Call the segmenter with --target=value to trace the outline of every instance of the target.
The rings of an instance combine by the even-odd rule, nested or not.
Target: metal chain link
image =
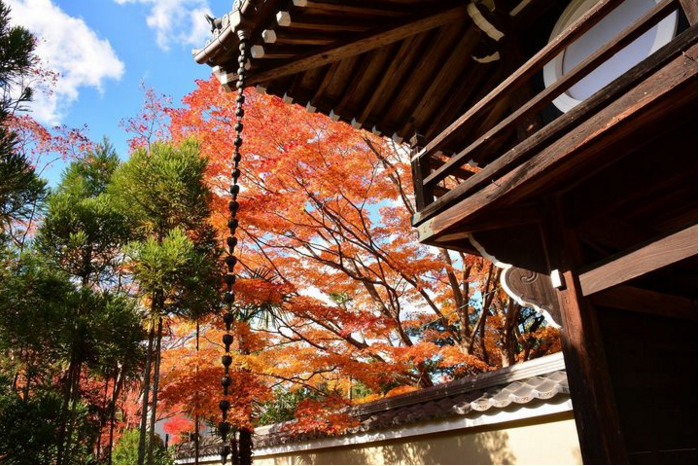
[[[230,192],[232,198],[229,202],[230,217],[228,223],[230,234],[226,241],[228,247],[225,261],[227,268],[227,273],[225,277],[226,291],[223,296],[226,307],[223,317],[227,332],[222,338],[226,354],[222,356],[222,363],[224,367],[224,375],[221,380],[224,397],[229,397],[229,388],[232,384],[232,380],[229,374],[232,358],[230,354],[230,348],[234,338],[230,333],[234,317],[235,294],[232,290],[236,280],[234,270],[238,260],[234,254],[238,241],[236,234],[238,226],[237,214],[239,205],[237,199],[240,189],[238,182],[241,173],[239,167],[241,156],[240,148],[243,142],[242,138],[244,110],[245,65],[247,58],[248,37],[246,31],[238,31],[240,41],[237,74],[236,121],[234,129],[236,135],[234,142],[233,168],[231,173],[232,181]],[[219,402],[219,407],[222,413],[222,420],[218,426],[223,445],[221,452],[222,463],[226,464],[227,456],[232,453],[231,447],[227,441],[232,425],[227,421],[228,413],[232,403],[226,398]]]

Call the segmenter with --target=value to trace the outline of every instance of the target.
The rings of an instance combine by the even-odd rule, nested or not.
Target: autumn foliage
[[[287,391],[304,390],[320,396],[297,404],[295,429],[337,431],[353,422],[349,419],[337,419],[343,405],[403,393],[470,374],[489,370],[560,349],[556,331],[542,325],[544,319],[512,302],[499,287],[498,271],[484,259],[419,245],[409,222],[413,209],[409,155],[405,148],[383,139],[271,97],[247,91],[239,215],[241,279],[236,284],[239,322],[235,329],[237,352],[234,362],[234,425],[252,425],[280,387]],[[196,138],[209,161],[207,177],[214,195],[212,222],[224,239],[226,229],[229,178],[233,150],[235,98],[222,92],[216,80],[198,82],[198,88],[184,99],[184,108],[170,111],[170,130],[175,141]],[[174,409],[216,420],[220,388],[221,325],[216,317],[204,321],[202,346],[197,354],[190,340],[164,353],[163,400]],[[192,334],[185,323],[176,326],[179,337]],[[352,396],[361,387],[362,396]]]

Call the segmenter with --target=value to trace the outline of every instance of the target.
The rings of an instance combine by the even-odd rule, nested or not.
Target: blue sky
[[[196,64],[192,58],[191,49],[201,47],[208,36],[208,24],[204,18],[204,13],[224,14],[232,5],[228,2],[201,0],[4,0],[11,6],[13,22],[25,26],[41,39],[36,52],[48,68],[61,74],[52,95],[38,94],[33,105],[33,116],[47,126],[62,124],[74,127],[88,126],[90,138],[98,142],[106,135],[124,158],[127,154],[126,134],[119,125],[120,120],[137,114],[141,108],[143,97],[138,84],[142,81],[157,91],[171,96],[177,105],[182,97],[193,90],[195,79],[206,79],[210,74],[209,67]],[[63,167],[57,164],[45,173],[52,184],[56,182]]]

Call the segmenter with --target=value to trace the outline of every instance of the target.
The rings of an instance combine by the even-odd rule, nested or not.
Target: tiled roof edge
[[[484,389],[566,369],[562,353],[559,352],[490,372],[479,374],[425,389],[372,402],[352,407],[347,412],[352,416],[359,417],[420,403],[424,403],[433,400]],[[269,433],[282,431],[284,426],[293,422],[293,421],[269,425],[256,428],[256,435],[264,435]]]
[[[566,369],[562,354],[560,352],[490,372],[479,374],[436,386],[405,394],[360,405],[353,408],[350,414],[357,415],[364,415],[437,399],[483,389],[554,372]]]

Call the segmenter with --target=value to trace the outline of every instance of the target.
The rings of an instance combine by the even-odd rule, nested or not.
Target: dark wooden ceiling
[[[474,23],[468,1],[437,0],[268,0],[245,20],[252,31],[253,56],[249,60],[247,82],[261,90],[351,124],[401,141],[409,139],[419,132],[427,141],[438,134],[499,82],[511,67],[502,59],[487,61],[488,54],[502,47],[492,47],[496,42]],[[550,1],[501,0],[497,2],[479,2],[478,9],[497,28],[510,30],[515,20],[527,21],[533,8]],[[228,81],[234,80],[237,67],[238,38],[230,33],[222,44],[206,55],[206,62]],[[473,136],[481,128],[470,128],[444,152],[460,150],[461,141]],[[509,111],[509,104],[493,110],[495,118]],[[523,11],[519,3],[530,5]]]

